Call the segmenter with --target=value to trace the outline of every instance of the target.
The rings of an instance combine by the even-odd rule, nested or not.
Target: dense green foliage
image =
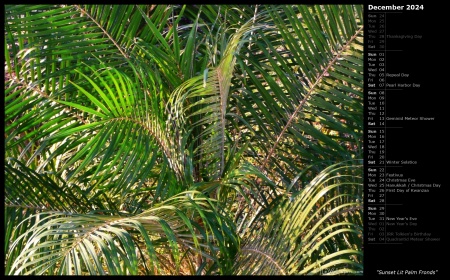
[[[362,240],[363,192],[362,184],[363,78],[363,37],[362,6],[344,5],[313,6],[309,5],[189,6],[169,5],[9,5],[5,10],[5,274],[130,274],[359,274],[363,268]]]

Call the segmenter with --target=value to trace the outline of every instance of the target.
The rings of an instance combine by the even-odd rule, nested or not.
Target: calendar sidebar
[[[391,3],[381,4],[377,3],[365,4],[365,70],[364,109],[365,127],[364,132],[365,214],[365,258],[364,275],[376,276],[393,275],[443,275],[442,262],[439,252],[442,248],[443,237],[440,231],[444,213],[444,183],[441,158],[446,147],[438,145],[434,138],[443,128],[443,112],[436,109],[436,102],[443,102],[442,91],[435,88],[429,70],[437,67],[426,57],[432,52],[429,40],[432,40],[429,27],[423,19],[428,18],[435,8],[425,3]]]

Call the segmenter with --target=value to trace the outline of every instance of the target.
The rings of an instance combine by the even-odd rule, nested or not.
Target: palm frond
[[[48,211],[62,211],[74,213],[88,212],[102,207],[102,202],[97,199],[90,199],[80,187],[74,184],[68,184],[58,176],[51,172],[40,174],[29,168],[16,159],[8,158],[5,167],[5,210],[4,214],[5,230],[5,250],[4,254],[7,261],[5,265],[7,275],[11,272],[13,262],[24,249],[25,244],[16,242],[14,247],[10,246],[21,236],[30,236],[29,230],[34,225],[38,223],[41,218],[46,216]]]
[[[362,273],[362,251],[361,251],[363,223],[362,197],[363,189],[362,164],[358,161],[351,161],[332,165],[324,170],[304,189],[288,198],[268,216],[266,225],[244,240],[243,245],[235,261],[235,270],[236,274],[268,275],[321,274]]]
[[[287,186],[295,175],[310,166],[314,166],[313,173],[301,180],[308,182],[321,170],[333,162],[327,159],[344,160],[355,158],[360,158],[363,126],[362,122],[363,38],[363,28],[360,10],[360,6],[299,6],[275,7],[268,13],[279,31],[261,30],[255,32],[256,40],[237,57],[242,73],[238,78],[244,88],[237,87],[232,104],[238,108],[239,114],[253,116],[247,128],[256,134],[253,138],[255,142],[253,149],[261,150],[266,156],[262,159],[256,158],[252,159],[280,185]],[[350,15],[356,19],[348,25],[347,20]]]
[[[225,165],[225,141],[226,137],[225,133],[228,98],[231,80],[235,63],[235,54],[243,42],[241,37],[251,31],[256,29],[252,22],[248,22],[238,29],[229,41],[225,52],[218,66],[211,70],[205,69],[203,75],[198,76],[190,79],[181,85],[173,92],[169,101],[169,105],[170,115],[168,120],[168,124],[175,124],[177,134],[186,134],[199,127],[201,132],[192,140],[201,142],[195,148],[193,157],[201,159],[201,169],[208,170],[205,176],[210,180],[214,180],[218,178],[222,175]],[[185,145],[180,137],[177,137],[178,141],[178,146],[184,149]],[[185,154],[181,150],[179,154]]]
[[[24,86],[31,86],[48,94],[67,85],[70,79],[75,80],[77,75],[72,71],[79,68],[79,63],[85,63],[93,66],[97,64],[96,57],[101,59],[110,66],[117,67],[127,61],[128,55],[125,46],[120,45],[120,40],[124,41],[120,34],[115,30],[129,26],[127,22],[129,18],[133,18],[133,9],[122,10],[123,14],[122,22],[116,22],[119,18],[115,16],[116,24],[102,28],[100,16],[104,18],[118,14],[119,6],[98,6],[104,12],[99,14],[80,5],[14,5],[6,7],[5,12],[6,43],[10,46],[9,53],[6,57],[8,64],[7,71],[11,77],[24,77],[15,81]],[[129,27],[128,32],[134,30]],[[127,36],[134,37],[127,32]]]
[[[127,217],[99,215],[87,215],[64,212],[49,212],[13,243],[12,248],[24,241],[25,245],[21,252],[12,265],[12,273],[17,274],[50,274],[81,275],[86,274],[97,275],[122,275],[178,273],[184,257],[193,258],[195,252],[200,251],[204,257],[216,262],[219,254],[218,240],[227,240],[228,246],[236,246],[236,240],[222,232],[220,226],[227,223],[221,216],[212,209],[209,201],[198,192],[190,191],[171,198],[138,215]],[[197,216],[201,217],[201,221],[207,226],[203,229],[192,219]],[[175,271],[171,271],[169,264],[166,260],[167,255],[175,262]],[[141,267],[145,267],[145,271],[139,271]]]

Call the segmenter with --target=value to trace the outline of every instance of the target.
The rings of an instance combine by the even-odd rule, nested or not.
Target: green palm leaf
[[[362,242],[363,217],[362,206],[363,178],[361,174],[362,166],[357,162],[345,162],[330,166],[324,170],[304,189],[288,198],[268,216],[266,225],[244,240],[244,244],[235,261],[235,270],[236,274],[269,275],[318,274],[362,273],[362,252],[359,248]]]
[[[259,165],[274,178],[281,178],[280,184],[286,186],[295,175],[310,165],[314,165],[316,173],[332,162],[325,160],[339,158],[343,160],[360,157],[362,132],[362,86],[363,56],[362,23],[358,17],[349,27],[346,22],[349,15],[361,15],[360,6],[335,6],[331,9],[327,6],[286,6],[273,8],[269,13],[279,32],[257,32],[257,38],[240,57],[238,61],[244,75],[240,78],[245,88],[236,88],[240,92],[233,97],[241,115],[251,114],[253,120],[249,123],[258,133],[255,137],[255,149],[260,149],[266,153],[264,160],[257,160]],[[311,176],[302,180],[310,180]]]
[[[236,241],[216,229],[220,224],[226,222],[221,216],[212,209],[209,201],[196,192],[187,192],[171,198],[162,203],[151,208],[138,215],[128,217],[78,214],[65,212],[51,212],[40,218],[40,222],[34,225],[12,244],[12,248],[19,245],[23,238],[26,244],[12,266],[13,274],[59,274],[72,275],[88,274],[132,275],[144,273],[157,274],[166,274],[167,265],[165,257],[167,253],[175,262],[177,272],[179,272],[180,266],[186,257],[193,258],[195,252],[201,250],[202,255],[208,259],[217,260],[218,253],[217,240],[226,240],[228,246],[236,246]],[[197,215],[201,217],[206,226],[205,230],[198,230],[200,226],[191,219]],[[146,271],[139,271],[140,267],[146,267]],[[215,219],[211,219],[210,213],[214,215]]]
[[[190,131],[200,127],[201,131],[193,141],[198,141],[201,143],[195,147],[194,153],[194,157],[201,158],[201,169],[205,168],[208,170],[205,176],[211,180],[215,180],[221,176],[224,170],[225,164],[225,132],[228,97],[233,70],[235,63],[235,55],[243,41],[241,37],[251,31],[256,29],[252,22],[248,22],[238,29],[229,41],[225,52],[218,66],[211,70],[205,69],[204,74],[193,78],[180,85],[173,93],[169,101],[169,109],[171,114],[168,120],[168,125],[174,122],[177,128],[176,133],[190,133]],[[178,145],[184,147],[180,139]]]

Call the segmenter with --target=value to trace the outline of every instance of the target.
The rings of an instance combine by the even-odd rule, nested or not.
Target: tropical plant
[[[363,18],[362,5],[249,5],[243,6],[205,5],[6,5],[5,15],[5,274],[70,275],[102,274],[117,275],[158,274],[331,274],[362,273],[362,159]]]

